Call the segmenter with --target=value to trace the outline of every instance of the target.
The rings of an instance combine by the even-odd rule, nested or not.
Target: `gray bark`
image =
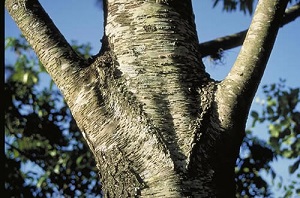
[[[235,197],[234,170],[235,162],[244,133],[245,124],[250,105],[262,75],[279,27],[278,20],[282,17],[287,1],[273,0],[260,1],[246,40],[235,65],[224,81],[218,83],[209,77],[199,55],[198,40],[190,1],[162,0],[139,1],[133,0],[105,0],[105,33],[101,53],[90,63],[77,56],[36,0],[6,0],[5,5],[59,88],[61,89],[75,119],[91,149],[95,156],[103,185],[105,197]]]

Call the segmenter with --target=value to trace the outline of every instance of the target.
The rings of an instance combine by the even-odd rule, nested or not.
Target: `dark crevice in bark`
[[[186,160],[186,156],[182,153],[177,141],[178,139],[176,132],[174,128],[174,124],[173,120],[172,115],[169,108],[166,108],[170,106],[168,99],[167,101],[167,96],[161,95],[154,95],[153,97],[155,104],[161,108],[156,109],[161,116],[162,127],[158,131],[162,131],[160,137],[169,152],[170,152],[170,156],[174,163],[175,169],[175,171],[179,173],[183,171],[184,167],[186,167],[185,160]],[[162,93],[164,92],[163,90]]]
[[[189,25],[193,26],[194,24],[194,15],[190,13],[194,13],[193,12],[192,4],[190,0],[181,1],[167,0],[157,0],[158,3],[164,4],[168,6],[168,7],[172,7],[178,13],[179,13],[182,18],[188,22],[193,23]]]
[[[193,149],[191,159],[188,170],[188,180],[199,179],[203,184],[201,186],[208,189],[212,191],[206,190],[207,196],[202,195],[203,189],[200,190],[201,197],[219,197],[223,198],[231,197],[235,197],[235,175],[234,171],[235,163],[241,141],[238,143],[231,139],[232,138],[230,135],[232,131],[225,130],[221,128],[220,120],[218,118],[218,114],[216,110],[216,103],[214,103],[214,107],[204,116],[203,121],[201,127],[202,135]],[[184,196],[188,196],[191,194],[188,193]]]
[[[198,54],[198,40],[190,1],[158,0],[154,1],[109,1],[103,0],[105,34],[102,39],[102,49],[89,63],[91,67],[83,68],[87,62],[77,56],[43,10],[34,7],[35,3],[29,5],[27,0],[25,6],[21,5],[23,1],[17,1],[6,7],[20,6],[20,13],[16,11],[15,16],[23,31],[29,32],[27,37],[36,48],[37,53],[43,53],[40,57],[46,63],[51,59],[59,59],[47,68],[60,87],[68,94],[66,98],[77,122],[95,156],[107,197],[159,196],[179,197],[179,195],[194,197],[234,197],[234,167],[240,144],[244,135],[244,127],[247,112],[253,95],[252,86],[243,87],[231,86],[233,82],[237,83],[236,76],[222,88],[218,101],[216,86],[221,85],[210,78]],[[49,39],[43,45],[38,46],[43,40],[37,39],[34,31],[27,30],[28,25],[45,26],[34,30],[45,30],[41,37]],[[247,82],[257,85],[263,69],[258,69],[256,73],[252,73]],[[52,48],[57,47],[55,53],[39,52],[45,47]],[[233,73],[244,79],[246,74],[242,72]],[[259,60],[266,62],[266,57],[259,56]],[[225,119],[229,120],[229,125],[224,124]],[[268,53],[258,53],[268,57]],[[232,98],[238,105],[230,102]],[[62,77],[62,70],[67,72]],[[69,64],[61,64],[62,60]],[[270,43],[274,41],[265,39]],[[221,113],[220,109],[226,109]]]

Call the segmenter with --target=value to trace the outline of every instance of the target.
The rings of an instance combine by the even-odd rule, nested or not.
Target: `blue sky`
[[[40,0],[45,9],[65,37],[69,41],[76,40],[80,43],[91,43],[93,48],[92,53],[97,53],[100,47],[100,39],[103,33],[103,18],[99,6],[96,6],[95,0],[82,1],[78,0],[66,0],[62,3],[57,0],[48,1],[44,0]],[[299,59],[296,50],[299,50],[300,42],[299,36],[300,30],[299,18],[280,29],[279,33],[264,76],[261,84],[265,84],[276,81],[280,78],[287,79],[287,85],[296,86],[300,84],[295,71],[299,70]],[[251,16],[245,15],[241,12],[236,12],[228,13],[222,11],[222,4],[212,10],[212,1],[201,1],[193,0],[198,34],[200,42],[204,42],[219,37],[238,32],[247,29],[251,21]],[[207,59],[203,59],[209,73],[215,78],[219,80],[223,79],[230,69],[238,53],[240,48],[235,48],[225,52],[224,65],[214,65]],[[17,36],[21,33],[6,11],[5,10],[5,36]],[[9,61],[9,55],[8,57],[4,60]]]
[[[103,14],[99,6],[96,5],[95,0],[89,0],[85,1],[79,0],[63,0],[65,1],[53,0],[49,1],[45,0],[40,0],[41,3],[59,29],[68,41],[75,40],[79,43],[90,43],[92,47],[92,53],[95,54],[100,50],[100,39],[103,33]],[[299,74],[300,67],[299,56],[300,41],[299,37],[300,33],[300,19],[297,19],[279,30],[278,36],[266,69],[261,85],[279,82],[279,78],[287,79],[286,85],[292,87],[299,87],[300,83]],[[251,21],[251,16],[245,15],[241,11],[229,13],[222,11],[222,4],[212,10],[213,1],[205,0],[207,1],[193,0],[198,34],[200,42],[208,41],[212,39],[241,31],[247,29]],[[214,79],[221,80],[224,78],[232,66],[240,48],[237,48],[225,51],[224,64],[220,65],[215,65],[206,58],[203,60],[207,70]],[[21,33],[6,11],[5,10],[5,37],[9,36],[18,37]],[[288,179],[287,169],[287,165],[283,162],[274,165],[279,172]],[[13,62],[13,56],[7,52],[5,55],[5,63]],[[267,133],[264,128],[260,128],[261,132],[256,134],[264,138]],[[254,101],[252,108],[257,109],[260,108]],[[262,96],[261,87],[257,93],[257,97]]]

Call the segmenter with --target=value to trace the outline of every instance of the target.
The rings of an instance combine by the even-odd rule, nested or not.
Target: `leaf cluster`
[[[257,1],[253,0],[212,0],[214,1],[213,6],[214,9],[219,3],[223,2],[223,11],[230,12],[237,11],[239,8],[239,11],[241,11],[245,14],[247,14],[252,15],[254,10],[253,11],[254,6]],[[299,0],[291,0],[289,1],[290,3],[294,1],[296,2],[299,2]]]
[[[6,72],[4,99],[5,103],[5,152],[6,156],[5,165],[5,188],[9,197],[54,197],[62,195],[66,197],[84,197],[89,195],[95,197],[101,192],[101,186],[98,177],[93,156],[85,142],[61,94],[53,84],[43,85],[44,81],[39,79],[47,77],[47,75],[43,66],[39,62],[23,37],[17,39],[9,37],[6,41],[6,50],[15,55],[15,63],[5,66]],[[86,56],[90,49],[90,45],[77,45],[73,49],[85,56]]]
[[[5,66],[6,70],[4,101],[5,101],[5,139],[6,145],[5,152],[6,156],[5,165],[5,188],[10,197],[50,197],[62,195],[69,197],[81,197],[90,195],[96,197],[101,190],[101,185],[98,179],[93,157],[84,140],[69,110],[60,93],[50,79],[49,86],[42,85],[46,71],[42,65],[37,59],[29,46],[22,37],[18,38],[7,38],[6,43],[6,49],[15,55],[15,63]],[[267,182],[261,176],[262,171],[269,173],[274,180],[277,176],[275,171],[269,164],[280,156],[286,158],[294,160],[293,164],[288,167],[291,174],[295,173],[299,168],[299,133],[300,129],[299,96],[299,89],[285,89],[283,80],[281,83],[264,86],[264,92],[267,98],[261,113],[252,110],[253,127],[260,123],[267,123],[269,127],[270,141],[264,141],[253,136],[251,131],[247,131],[246,136],[241,148],[241,154],[237,161],[236,171],[237,197],[268,197],[272,195]],[[73,49],[85,58],[90,57],[90,45],[79,45],[73,40]],[[280,185],[286,192],[285,197],[292,197],[295,191],[299,193],[299,183],[295,181],[288,185]]]
[[[260,172],[263,171],[267,171],[275,174],[275,172],[270,165],[270,162],[276,157],[273,151],[269,145],[265,142],[257,138],[252,135],[251,131],[247,131],[243,142],[241,146],[241,150],[239,158],[237,159],[235,172],[236,176],[237,193],[236,197],[270,197],[272,194],[265,179],[261,177]]]
[[[223,0],[223,10],[227,12],[237,11],[238,6],[240,11],[244,12],[245,15],[247,12],[251,15],[253,12],[253,8],[254,0]],[[217,4],[221,2],[220,0],[214,0],[213,8],[214,6],[215,8]]]
[[[266,197],[271,195],[268,191],[266,181],[260,176],[262,171],[270,175],[272,179],[272,184],[274,184],[276,178],[279,178],[278,187],[283,189],[284,193],[283,197],[292,197],[300,194],[300,185],[299,181],[300,177],[299,167],[300,159],[300,144],[299,140],[300,136],[300,111],[299,107],[300,97],[300,88],[285,88],[285,80],[280,80],[280,83],[263,86],[263,90],[266,100],[264,100],[261,112],[253,111],[250,114],[253,119],[252,127],[256,127],[260,123],[266,124],[268,127],[268,139],[265,141],[253,136],[251,131],[247,131],[247,134],[241,148],[241,153],[237,163],[237,170],[236,170],[238,186],[243,195],[250,197],[254,195],[251,191],[256,188],[259,191],[256,191],[257,195]],[[282,183],[282,179],[271,166],[271,163],[280,158],[289,160],[288,170],[289,174],[297,174],[298,181],[291,181],[288,183]],[[248,187],[255,184],[255,188],[251,187]]]

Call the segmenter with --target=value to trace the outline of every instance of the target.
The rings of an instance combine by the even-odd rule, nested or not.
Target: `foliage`
[[[272,183],[274,183],[276,178],[281,178],[278,183],[278,187],[283,189],[284,193],[283,197],[292,197],[296,195],[300,196],[300,174],[299,169],[300,157],[300,116],[299,103],[300,101],[299,88],[291,88],[287,89],[284,85],[284,81],[282,79],[280,83],[263,86],[264,93],[266,98],[261,113],[254,111],[250,112],[253,119],[252,127],[256,128],[258,123],[262,123],[267,124],[269,136],[267,141],[260,140],[252,135],[251,131],[247,131],[246,137],[242,145],[242,150],[241,155],[237,162],[237,169],[236,169],[238,188],[240,188],[241,195],[252,197],[254,194],[265,197],[270,195],[266,182],[263,178],[259,176],[263,170],[270,175],[272,179]],[[291,181],[288,183],[282,183],[282,179],[271,166],[270,163],[278,158],[290,160],[291,164],[287,167],[290,174],[297,174],[298,181]],[[253,186],[249,189],[247,188]]]
[[[283,83],[276,84],[272,84],[271,86],[263,86],[265,95],[266,93],[267,100],[261,116],[255,118],[253,122],[260,121],[258,122],[269,121],[269,132],[270,134],[269,143],[275,151],[277,155],[290,159],[295,159],[299,157],[300,151],[300,141],[299,137],[300,133],[300,115],[299,106],[300,98],[299,93],[300,89],[298,88],[295,89],[291,88],[285,91],[285,87]],[[290,168],[290,173],[294,173],[299,166],[300,158]]]
[[[45,71],[43,66],[39,63],[22,36],[20,39],[10,38],[6,39],[6,50],[12,50],[16,56],[16,61],[12,66],[6,65],[5,100],[5,122],[6,152],[5,169],[6,174],[5,181],[5,188],[11,197],[48,197],[61,194],[72,197],[80,197],[90,195],[94,196],[101,191],[101,186],[98,180],[93,156],[84,141],[60,93],[52,84],[48,86],[42,86]],[[254,136],[251,131],[247,131],[245,139],[241,147],[241,153],[236,168],[237,197],[268,197],[272,195],[267,183],[261,176],[262,170],[270,174],[274,180],[277,172],[271,167],[270,163],[280,156],[285,158],[297,160],[288,168],[291,174],[296,173],[299,166],[299,135],[300,127],[299,98],[299,88],[286,90],[282,83],[263,87],[267,99],[261,113],[255,111],[251,112],[254,128],[259,123],[268,123],[270,137],[268,142],[261,140]],[[285,197],[290,197],[299,191],[299,183],[293,180],[290,184],[282,185],[286,192]],[[88,59],[91,49],[89,45],[79,45],[73,42],[74,49]]]
[[[253,14],[254,9],[253,11],[254,4],[258,1],[252,0],[214,0],[213,7],[216,7],[218,3],[223,2],[223,10],[227,12],[229,12],[236,11],[239,7],[239,10],[243,12],[245,14]],[[299,0],[291,0],[288,2],[299,2]]]
[[[253,8],[254,0],[223,0],[223,10],[228,12],[235,11],[239,5],[240,12],[241,11],[243,11],[245,15],[248,11],[250,15],[251,14],[253,13]],[[214,0],[213,8],[214,7],[221,1],[219,0]]]
[[[98,181],[97,172],[92,154],[85,143],[68,108],[63,100],[62,96],[53,83],[47,84],[40,78],[47,78],[44,68],[38,61],[33,52],[23,37],[18,39],[12,38],[6,38],[6,50],[13,52],[16,60],[14,64],[5,66],[5,90],[4,94],[5,108],[5,152],[6,156],[5,165],[5,185],[6,193],[11,197],[55,197],[62,194],[66,197],[85,197],[89,195],[95,197],[101,190],[101,186]],[[74,49],[79,53],[84,53],[83,56],[87,56],[90,49],[90,45],[77,45]]]
[[[271,167],[269,163],[273,160],[275,156],[271,148],[264,141],[260,140],[252,135],[251,131],[247,131],[243,142],[241,146],[241,151],[240,156],[237,160],[235,173],[236,172],[237,197],[256,197],[254,196],[263,197],[271,197],[271,192],[268,187],[268,183],[261,177],[260,173],[263,169],[274,173],[274,171]]]

